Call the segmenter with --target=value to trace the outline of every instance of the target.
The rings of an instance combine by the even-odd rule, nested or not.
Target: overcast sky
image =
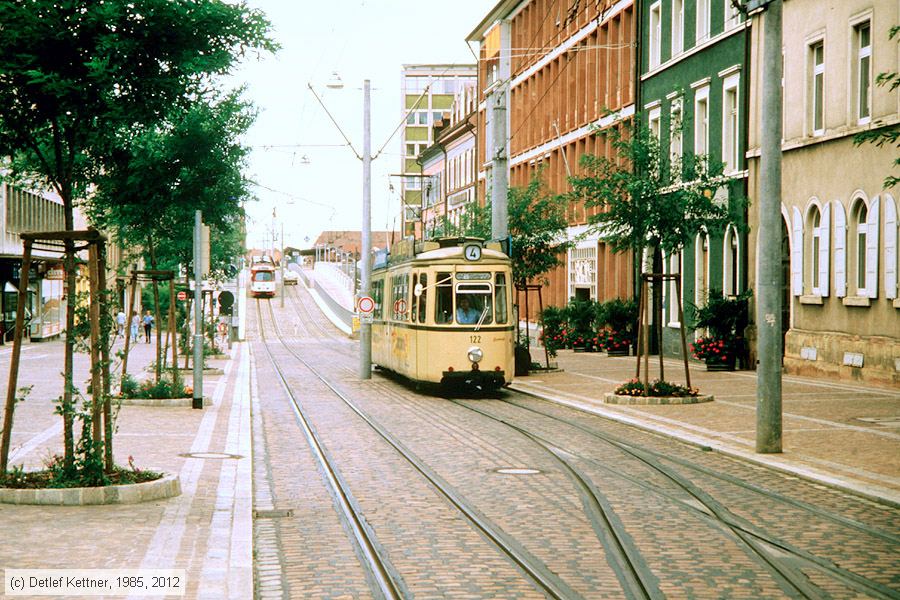
[[[401,65],[419,63],[447,63],[474,64],[475,58],[464,40],[497,2],[493,0],[456,0],[448,2],[392,0],[249,0],[249,4],[264,11],[273,25],[275,39],[283,46],[278,55],[246,59],[234,80],[247,86],[246,97],[254,102],[260,113],[246,143],[254,147],[247,175],[260,185],[254,188],[259,200],[248,205],[248,246],[261,247],[274,229],[279,237],[283,224],[286,245],[303,247],[311,243],[323,230],[360,230],[361,224],[362,166],[340,134],[306,86],[311,82],[358,152],[362,152],[363,80],[369,78],[372,86],[372,153],[378,152],[401,121]],[[400,198],[397,192],[389,193],[389,175],[401,171],[400,140],[396,133],[372,167],[372,230],[399,229]],[[333,71],[338,73],[346,86],[341,90],[325,89]]]

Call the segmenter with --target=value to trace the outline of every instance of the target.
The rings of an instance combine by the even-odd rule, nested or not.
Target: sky
[[[401,94],[401,69],[403,64],[474,64],[477,47],[468,48],[465,39],[497,2],[493,0],[457,0],[439,3],[432,0],[248,0],[249,6],[263,10],[273,27],[273,36],[282,47],[278,54],[247,57],[228,83],[246,86],[245,97],[253,102],[259,114],[244,143],[253,147],[246,176],[254,182],[253,191],[259,200],[248,204],[248,247],[272,247],[272,231],[276,232],[274,248],[280,247],[282,227],[286,246],[311,247],[321,231],[362,229],[362,164],[309,90],[311,84],[359,154],[363,139],[363,79],[371,80],[371,144],[373,154],[386,147],[372,165],[372,231],[400,229],[400,195],[389,190],[391,180],[398,191],[400,182],[388,175],[401,172],[399,132],[390,137],[403,118]],[[325,88],[334,73],[338,73],[345,86],[340,90]]]

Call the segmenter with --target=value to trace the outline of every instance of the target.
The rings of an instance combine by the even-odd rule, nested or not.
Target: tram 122
[[[274,297],[276,290],[275,271],[273,264],[260,262],[252,265],[251,270],[251,278],[250,287],[251,297],[257,298],[262,297]]]
[[[378,366],[395,372],[415,382],[434,383],[449,387],[455,385],[485,390],[494,390],[511,383],[514,372],[514,325],[511,307],[511,269],[509,257],[501,251],[500,245],[473,238],[447,238],[425,242],[405,241],[395,245],[391,253],[378,255],[373,269],[371,295],[375,303],[372,328],[372,359]]]

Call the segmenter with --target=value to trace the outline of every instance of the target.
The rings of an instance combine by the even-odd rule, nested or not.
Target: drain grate
[[[269,510],[258,510],[254,511],[254,519],[264,519],[285,518],[293,516],[293,509],[271,509]]]
[[[196,452],[194,453],[187,453],[179,454],[179,456],[187,458],[214,459],[241,459],[245,456],[233,454],[212,452]]]
[[[495,469],[495,472],[502,474],[511,475],[530,475],[542,473],[539,469],[527,468],[505,467],[502,468]]]
[[[858,417],[857,420],[870,424],[880,425],[890,427],[900,427],[900,416],[887,416],[883,417]]]

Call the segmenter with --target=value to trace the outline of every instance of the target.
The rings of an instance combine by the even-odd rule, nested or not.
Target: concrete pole
[[[364,132],[362,153],[363,173],[363,196],[361,242],[362,263],[360,295],[367,296],[370,290],[371,272],[371,139],[370,112],[370,82],[367,78],[363,83],[364,106],[363,128]],[[361,323],[360,330],[360,377],[365,380],[371,378],[371,354],[372,332],[371,323]]]
[[[202,231],[202,212],[198,209],[195,213],[194,242],[194,278],[195,282],[194,299],[194,319],[195,327],[193,339],[193,384],[192,409],[203,409],[202,373],[203,361],[203,325],[202,302]]]
[[[757,285],[756,322],[758,333],[758,366],[756,451],[760,453],[780,453],[782,449],[782,412],[781,243],[781,174],[782,100],[781,80],[782,64],[782,0],[772,0],[762,18],[764,22],[764,46],[762,64],[762,105],[759,210],[759,238],[757,256]]]
[[[491,174],[492,235],[494,240],[505,240],[508,236],[508,144],[508,95],[511,72],[510,25],[508,21],[502,21],[500,25],[501,45],[498,69],[499,82],[488,98],[489,117],[491,122],[490,148],[492,165]]]

